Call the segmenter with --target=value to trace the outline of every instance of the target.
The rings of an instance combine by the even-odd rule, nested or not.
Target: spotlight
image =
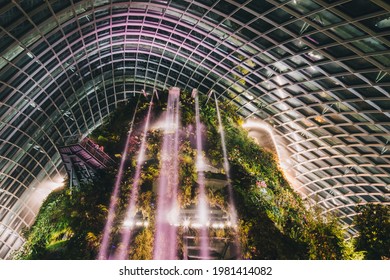
[[[190,220],[186,218],[187,219],[184,219],[183,223],[183,227],[186,228],[188,228],[190,225]]]
[[[132,228],[134,225],[134,221],[130,219],[131,220],[125,220],[123,224],[124,227],[128,228]]]

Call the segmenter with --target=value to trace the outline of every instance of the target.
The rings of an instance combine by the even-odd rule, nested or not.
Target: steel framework
[[[39,208],[29,200],[30,190],[65,174],[56,145],[71,135],[84,136],[101,124],[104,118],[117,107],[118,103],[127,100],[134,101],[133,96],[144,90],[151,92],[174,86],[190,91],[194,88],[206,95],[211,89],[221,98],[226,99],[238,106],[237,113],[246,118],[258,118],[270,124],[275,134],[283,138],[291,155],[302,195],[319,204],[325,211],[338,214],[346,226],[352,223],[356,205],[367,203],[390,204],[390,73],[390,6],[386,0],[141,0],[128,1],[108,0],[85,1],[73,0],[0,0],[0,258],[8,258],[13,250],[24,242],[19,234],[22,228],[31,225]],[[354,234],[355,230],[350,226],[349,233]]]

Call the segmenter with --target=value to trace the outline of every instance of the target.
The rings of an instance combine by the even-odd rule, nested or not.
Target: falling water
[[[231,183],[230,172],[230,167],[227,156],[227,152],[225,138],[225,134],[224,129],[222,123],[219,107],[218,101],[216,97],[215,92],[214,95],[216,107],[218,120],[219,124],[219,128],[221,139],[221,143],[223,152],[224,162],[224,167],[228,183],[227,188],[228,188],[229,200],[229,212],[232,226],[237,226],[237,214],[233,197],[233,192]],[[237,246],[236,254],[239,258],[240,256],[239,241],[238,242],[237,234],[235,242]]]
[[[197,92],[195,88],[192,95],[195,96],[196,126],[196,134],[197,156],[197,173],[199,189],[198,204],[198,214],[199,220],[198,222],[201,226],[200,231],[200,236],[201,248],[200,257],[203,259],[209,259],[209,242],[207,226],[208,220],[208,209],[205,190],[204,160],[202,142],[201,125],[199,113],[199,102]]]
[[[164,131],[161,154],[161,164],[160,175],[158,181],[158,195],[156,219],[156,229],[154,245],[154,259],[162,260],[177,259],[177,234],[176,226],[178,225],[179,211],[179,206],[177,200],[179,177],[178,159],[179,145],[179,108],[180,88],[172,88],[169,92]]]
[[[141,144],[138,154],[136,170],[135,173],[131,193],[123,224],[124,228],[122,232],[121,240],[121,244],[119,248],[117,253],[116,258],[120,260],[127,259],[128,252],[132,231],[132,227],[134,223],[133,219],[136,213],[136,206],[138,195],[140,179],[142,165],[145,159],[146,145],[146,139],[149,128],[152,104],[153,104],[153,94],[149,106],[144,128]]]
[[[98,258],[99,260],[107,259],[109,242],[110,237],[115,216],[116,209],[120,190],[120,184],[122,180],[124,167],[125,162],[127,157],[127,153],[129,146],[130,139],[132,132],[135,118],[139,102],[139,97],[134,111],[132,119],[130,128],[128,132],[126,140],[125,147],[123,151],[119,168],[116,178],[115,183],[114,189],[111,196],[107,220],[103,231],[103,235],[101,245],[99,249]]]

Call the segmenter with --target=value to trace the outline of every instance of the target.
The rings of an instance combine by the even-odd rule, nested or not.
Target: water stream
[[[180,88],[171,88],[169,93],[165,118],[164,133],[162,142],[160,174],[158,180],[156,221],[155,225],[156,229],[155,234],[153,258],[159,260],[168,260],[177,259],[177,227],[179,224],[179,208],[177,196],[178,192],[179,176],[179,168],[178,164],[179,150],[179,120],[180,116],[179,111]]]
[[[103,235],[101,245],[99,249],[98,259],[102,260],[108,258],[108,250],[111,232],[112,232],[113,223],[116,215],[116,211],[117,203],[119,198],[120,190],[120,185],[122,181],[124,168],[127,157],[127,152],[129,148],[129,144],[133,129],[136,113],[140,99],[139,97],[135,108],[130,127],[128,132],[124,149],[122,155],[118,172],[116,178],[115,182],[114,189],[111,195],[109,207],[107,220],[103,231]]]
[[[135,224],[134,221],[134,217],[136,213],[136,206],[138,197],[140,180],[142,166],[145,160],[146,146],[146,140],[149,128],[150,122],[151,111],[153,102],[153,95],[152,95],[147,114],[140,147],[138,153],[136,169],[134,177],[132,186],[131,193],[126,211],[125,218],[123,222],[123,228],[121,236],[121,243],[116,254],[115,258],[121,260],[127,259],[128,255],[129,245],[131,239],[132,233],[133,228]]]
[[[196,135],[197,159],[196,163],[197,171],[197,180],[199,188],[198,201],[197,211],[198,213],[198,222],[200,226],[200,245],[201,249],[200,255],[201,259],[209,259],[209,239],[208,235],[209,217],[209,212],[206,195],[205,184],[205,176],[204,172],[205,164],[203,152],[201,124],[200,120],[199,111],[199,101],[197,92],[193,92],[193,96],[195,96],[195,101]]]
[[[215,101],[218,120],[219,126],[219,130],[221,138],[222,152],[223,150],[224,168],[225,172],[228,183],[227,182],[229,209],[230,220],[232,225],[236,232],[235,237],[235,255],[239,258],[241,254],[240,249],[237,230],[237,226],[238,222],[237,213],[233,196],[233,191],[231,183],[230,170],[230,165],[228,159],[226,146],[225,133],[221,118],[218,100],[217,99],[214,92],[214,97]]]

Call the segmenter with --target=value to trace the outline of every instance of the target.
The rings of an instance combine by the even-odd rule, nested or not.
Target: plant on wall
[[[390,208],[388,205],[372,204],[368,204],[363,206],[358,206],[358,214],[355,218],[355,223],[359,230],[359,234],[356,240],[356,247],[358,250],[365,251],[367,259],[390,259]]]
[[[241,126],[242,120],[238,117],[235,107],[219,100],[220,108],[226,139],[226,145],[230,167],[230,178],[239,219],[237,227],[243,259],[362,259],[362,253],[356,250],[367,251],[367,258],[389,258],[387,241],[389,221],[388,207],[378,208],[373,207],[361,208],[363,214],[358,216],[356,222],[361,230],[361,235],[355,242],[345,242],[344,233],[335,217],[323,217],[311,209],[307,209],[299,195],[292,188],[285,178],[275,155],[258,146]],[[96,258],[108,209],[109,200],[117,170],[109,168],[99,173],[91,184],[83,184],[77,189],[70,190],[67,186],[49,196],[43,205],[33,226],[25,231],[26,243],[14,257],[21,259],[90,259]],[[147,137],[146,159],[142,166],[140,182],[140,194],[137,201],[137,210],[145,222],[145,226],[135,231],[128,255],[132,259],[152,259],[154,233],[154,223],[156,208],[156,182],[160,169],[160,150],[163,133],[161,128],[152,126]],[[197,204],[197,184],[196,159],[194,101],[190,93],[182,92],[180,98],[182,126],[179,147],[179,191],[178,200],[182,209],[192,207]],[[226,181],[218,120],[216,116],[216,108],[212,98],[207,103],[207,96],[199,96],[201,106],[200,117],[204,139],[204,156],[214,172],[205,172],[206,179]],[[125,174],[122,182],[117,214],[112,231],[111,244],[112,251],[119,245],[119,238],[132,185],[144,118],[148,108],[148,102],[141,101],[137,110],[133,133],[130,139]],[[90,136],[113,158],[120,158],[135,106],[135,101],[121,106],[97,129]],[[209,206],[227,213],[229,200],[227,188],[208,186],[207,199]],[[193,235],[195,242],[200,239],[197,230],[180,227],[178,231],[179,257],[183,257],[186,236]],[[234,240],[235,231],[229,228],[221,229],[214,228],[209,230],[209,236],[229,240]],[[160,99],[154,102],[153,122],[158,120],[160,116],[166,109],[166,94],[160,94]],[[221,254],[215,258],[224,258]]]

